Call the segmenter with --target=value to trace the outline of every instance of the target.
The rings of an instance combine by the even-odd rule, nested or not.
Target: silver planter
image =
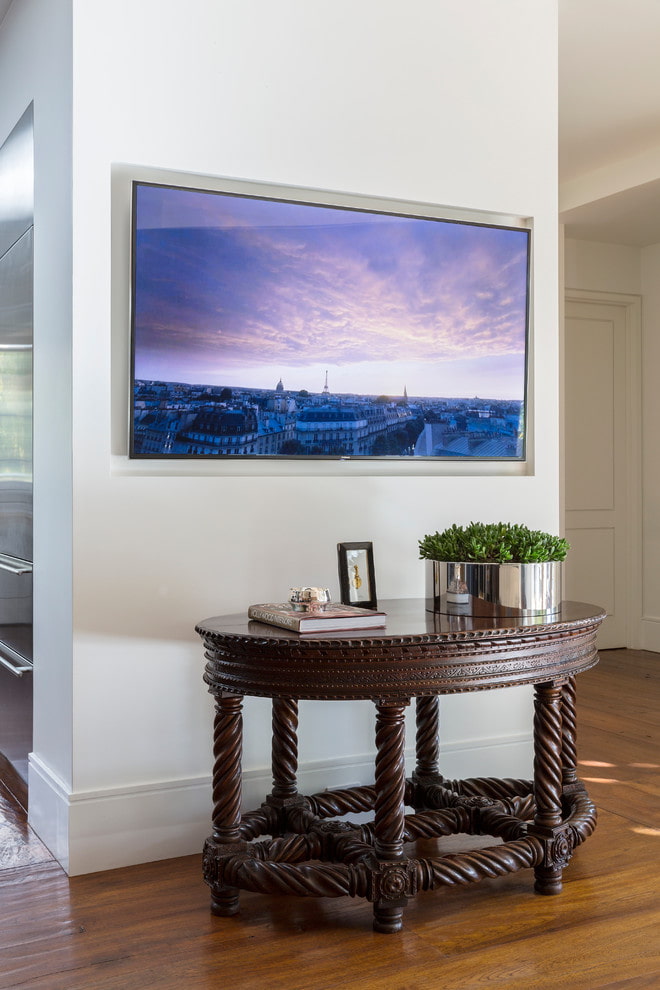
[[[539,563],[483,563],[430,561],[426,560],[426,609],[433,612],[482,616],[531,616],[551,614],[560,610],[562,594],[562,565],[559,561]]]

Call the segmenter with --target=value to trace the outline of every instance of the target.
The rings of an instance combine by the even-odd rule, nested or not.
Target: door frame
[[[642,641],[642,394],[642,298],[638,295],[565,287],[561,310],[560,360],[560,514],[563,533],[566,521],[565,492],[566,456],[565,433],[565,304],[570,302],[599,304],[621,307],[625,322],[626,357],[625,379],[626,401],[626,436],[627,458],[626,485],[626,522],[628,541],[625,607],[627,648],[640,649]]]

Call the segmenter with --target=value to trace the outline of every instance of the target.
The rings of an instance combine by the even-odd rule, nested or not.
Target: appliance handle
[[[14,558],[4,554],[0,554],[0,569],[5,570],[18,575],[32,572],[33,566],[31,562],[18,558]]]
[[[18,677],[22,677],[24,673],[32,672],[33,666],[28,660],[17,653],[5,644],[0,645],[0,664],[6,668],[9,672]]]

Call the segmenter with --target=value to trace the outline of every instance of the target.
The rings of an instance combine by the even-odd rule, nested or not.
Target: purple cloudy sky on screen
[[[331,391],[401,394],[405,384],[409,395],[523,398],[527,267],[527,233],[522,231],[325,208],[162,187],[139,186],[135,318],[135,374],[140,378],[272,389],[281,376],[287,389],[321,390],[327,368]]]

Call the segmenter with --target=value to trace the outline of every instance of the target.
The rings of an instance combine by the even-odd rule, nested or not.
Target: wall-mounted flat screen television
[[[429,207],[316,195],[293,190],[277,196],[260,192],[191,188],[135,180],[132,193],[132,312],[130,456],[137,458],[356,458],[525,460],[527,353],[530,305],[530,226],[518,221],[492,222],[447,216]]]

